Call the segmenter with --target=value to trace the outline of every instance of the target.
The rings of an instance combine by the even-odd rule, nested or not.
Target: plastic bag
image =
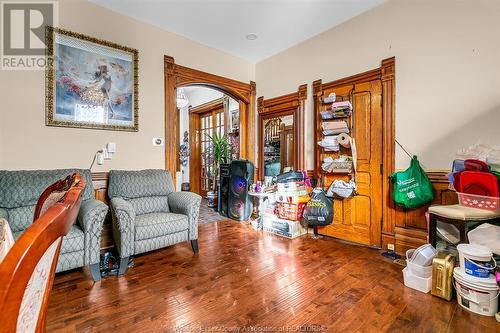
[[[356,193],[356,184],[352,179],[348,182],[347,182],[343,180],[335,180],[330,186],[327,191],[326,195],[329,197],[335,197],[341,199],[347,199],[355,195]]]
[[[333,221],[333,203],[332,199],[328,198],[325,192],[321,187],[317,187],[312,191],[311,196],[311,200],[307,203],[303,213],[303,218],[304,222],[311,226],[323,226],[330,225]]]
[[[421,167],[416,156],[413,156],[410,167],[404,171],[393,173],[390,178],[393,183],[393,199],[398,206],[409,209],[414,209],[422,206],[428,203],[434,199],[434,193],[432,185],[423,169]]]

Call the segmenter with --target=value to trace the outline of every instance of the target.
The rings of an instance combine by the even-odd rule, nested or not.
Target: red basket
[[[500,211],[500,198],[496,197],[483,196],[479,195],[465,193],[457,192],[459,203],[462,206],[481,209],[493,211]]]

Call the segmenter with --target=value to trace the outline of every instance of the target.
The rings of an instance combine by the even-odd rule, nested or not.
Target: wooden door
[[[317,111],[329,106],[322,103],[321,98],[329,96],[332,92],[337,94],[337,100],[350,100],[353,105],[353,116],[345,119],[348,123],[350,128],[350,136],[355,138],[357,149],[357,170],[356,174],[357,186],[357,195],[353,198],[342,200],[334,199],[334,220],[332,225],[324,227],[318,229],[318,233],[358,243],[374,246],[381,246],[382,198],[383,127],[382,106],[382,83],[380,79],[376,79],[364,82],[343,84],[325,88],[317,102]],[[352,155],[351,149],[341,147],[340,153],[326,153],[318,145],[319,155],[319,163],[327,156],[335,157],[342,154]],[[343,174],[325,174],[325,191],[335,179],[349,180],[351,176]],[[317,137],[322,137],[321,128],[321,118],[316,117]]]
[[[192,139],[190,147],[190,185],[192,191],[206,197],[207,192],[212,190],[215,171],[213,167],[213,163],[211,149],[212,144],[210,139],[217,135],[221,136],[225,134],[226,124],[226,119],[223,104],[218,102],[209,109],[192,109],[190,112],[190,135]]]
[[[294,167],[294,133],[293,126],[285,126],[283,123],[281,131],[281,147],[282,151],[281,156],[281,168],[290,167]]]

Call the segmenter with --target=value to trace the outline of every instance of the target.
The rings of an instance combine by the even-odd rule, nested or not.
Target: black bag
[[[325,191],[320,187],[316,187],[311,194],[311,200],[307,203],[303,213],[303,218],[304,222],[311,226],[324,226],[332,224],[333,220],[333,203],[332,199],[327,197]]]
[[[276,178],[276,182],[279,183],[287,183],[291,182],[304,181],[304,174],[300,171],[290,171],[285,173],[277,175]]]

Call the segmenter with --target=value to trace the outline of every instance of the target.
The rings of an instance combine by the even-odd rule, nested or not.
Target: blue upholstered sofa
[[[196,194],[188,192],[174,192],[172,179],[168,171],[162,170],[152,170],[130,171],[111,170],[109,174],[109,181],[108,192],[113,220],[113,235],[117,250],[120,256],[120,269],[119,274],[123,274],[126,270],[130,256],[154,250],[185,241],[190,240],[194,252],[198,252],[198,220],[201,197]]]
[[[90,170],[78,169],[61,169],[54,170],[8,171],[0,170],[0,218],[5,218],[9,223],[15,239],[19,238],[26,228],[32,224],[35,206],[41,193],[52,183],[75,172],[79,172],[87,184],[82,197],[82,203],[77,220],[69,232],[63,239],[57,265],[56,272],[60,272],[89,265],[93,279],[97,281],[100,277],[99,263],[100,259],[100,242],[103,222],[108,211],[108,207],[103,203],[94,199],[94,194]]]

